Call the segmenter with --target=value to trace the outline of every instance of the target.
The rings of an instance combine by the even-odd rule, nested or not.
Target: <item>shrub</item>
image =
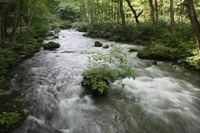
[[[117,46],[113,46],[108,54],[101,54],[93,55],[93,56],[89,58],[93,60],[93,61],[97,61],[97,64],[93,63],[91,67],[84,71],[82,75],[83,77],[83,81],[82,85],[88,89],[92,94],[97,95],[105,95],[109,87],[109,83],[117,80],[119,81],[117,82],[123,86],[125,85],[122,82],[122,78],[126,77],[130,77],[135,78],[135,74],[132,68],[127,65],[127,57],[126,53],[124,53],[121,47]],[[114,64],[117,66],[115,67],[109,65],[113,65]]]
[[[82,22],[77,22],[73,24],[72,27],[73,28],[77,30],[78,31],[83,32],[87,32],[88,30],[88,23]]]
[[[14,125],[18,123],[19,123],[19,122],[21,119],[20,114],[17,112],[4,112],[4,113],[0,115],[0,125],[5,125],[9,127]]]

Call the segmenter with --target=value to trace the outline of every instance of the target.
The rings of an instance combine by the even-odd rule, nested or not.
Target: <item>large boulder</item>
[[[96,41],[94,46],[97,47],[102,47],[104,45],[98,41]]]
[[[171,48],[167,47],[163,45],[157,44],[158,45],[150,46],[149,46],[143,49],[138,51],[137,56],[140,58],[145,59],[158,60],[162,61],[166,60],[170,60],[170,55],[169,55]]]
[[[55,49],[60,47],[60,44],[53,42],[49,42],[43,46],[44,49],[51,50],[55,50]]]

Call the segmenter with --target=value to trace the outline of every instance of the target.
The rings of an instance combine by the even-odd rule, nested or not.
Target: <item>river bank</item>
[[[1,43],[0,48],[0,101],[0,107],[1,105],[0,114],[0,132],[6,133],[7,132],[12,132],[12,130],[21,124],[26,118],[27,114],[23,110],[28,103],[28,101],[24,100],[23,92],[10,88],[9,76],[11,71],[16,68],[17,65],[21,63],[25,60],[33,56],[34,56],[35,53],[39,52],[43,42],[47,36],[52,35],[54,35],[52,33],[48,33],[48,29],[43,31],[40,29],[43,34],[41,37],[35,37],[40,34],[42,33],[35,31],[34,36],[28,32],[28,34],[26,31],[18,33],[16,42],[12,42],[12,38],[8,38]],[[28,37],[27,39],[27,35],[31,35]]]
[[[175,62],[175,63],[187,68],[187,69],[191,69],[195,71],[200,72],[200,56],[190,25],[183,23],[176,27],[177,31],[175,35],[171,33],[169,24],[163,22],[159,22],[155,28],[151,23],[142,23],[138,25],[127,25],[126,29],[122,29],[120,25],[116,23],[108,22],[95,23],[91,26],[86,23],[79,23],[75,23],[73,27],[79,31],[83,31],[88,32],[84,36],[95,38],[103,38],[107,39],[111,41],[122,42],[129,42],[134,45],[140,45],[144,46],[144,49],[138,51],[138,57],[144,59],[156,60],[169,61]]]

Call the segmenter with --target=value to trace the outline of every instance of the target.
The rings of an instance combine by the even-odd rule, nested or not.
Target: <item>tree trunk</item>
[[[16,7],[14,12],[14,16],[13,27],[11,34],[13,38],[13,42],[15,42],[16,38],[16,34],[19,22],[19,18],[20,18],[19,14],[19,10],[18,7]]]
[[[150,16],[152,20],[152,23],[155,24],[155,13],[154,9],[153,0],[149,0],[150,10]]]
[[[4,5],[2,2],[0,10],[1,26],[0,28],[1,32],[1,36],[0,37],[1,37],[1,41],[3,41],[5,38],[7,33],[6,29],[7,30],[6,22],[4,21],[6,21],[5,18],[5,12]]]
[[[170,17],[171,23],[170,21],[171,26],[171,30],[173,34],[174,36],[175,34],[175,26],[174,13],[174,9],[173,2],[175,1],[171,0],[170,1]]]
[[[157,0],[155,0],[155,22],[158,23],[158,19],[159,15],[158,10],[158,4]]]
[[[138,15],[135,10],[131,4],[130,0],[126,0],[126,1],[128,4],[128,5],[130,8],[135,18],[135,20],[137,24],[140,23],[138,19],[139,17],[143,12],[142,10]]]
[[[187,9],[191,23],[193,31],[195,35],[196,40],[199,51],[200,49],[200,24],[199,24],[197,16],[195,10],[193,2],[193,0],[184,0],[181,4],[181,5],[185,5]]]
[[[2,5],[0,3],[0,43],[2,43]]]
[[[120,8],[120,12],[122,24],[122,28],[125,29],[126,28],[125,17],[123,7],[123,0],[120,0],[119,2]]]

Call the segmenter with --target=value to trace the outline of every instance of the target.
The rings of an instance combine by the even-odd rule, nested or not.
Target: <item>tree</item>
[[[174,11],[173,0],[170,0],[170,17],[171,23],[170,21],[171,26],[171,30],[174,36],[175,34],[175,24],[174,15]]]
[[[155,24],[155,12],[154,7],[153,0],[149,0],[150,10],[150,16],[152,20],[152,23]]]
[[[125,29],[126,28],[125,17],[123,7],[123,0],[119,0],[120,9],[120,13],[122,22],[122,28]]]
[[[179,5],[183,5],[186,6],[187,11],[190,19],[193,31],[194,32],[197,44],[197,45],[200,51],[200,26],[196,13],[194,6],[193,0],[185,0]]]
[[[131,4],[130,0],[126,0],[126,1],[128,4],[128,5],[130,8],[134,16],[136,23],[140,23],[138,18],[140,17],[140,16],[143,12],[143,10],[139,13],[137,15],[136,11]]]

